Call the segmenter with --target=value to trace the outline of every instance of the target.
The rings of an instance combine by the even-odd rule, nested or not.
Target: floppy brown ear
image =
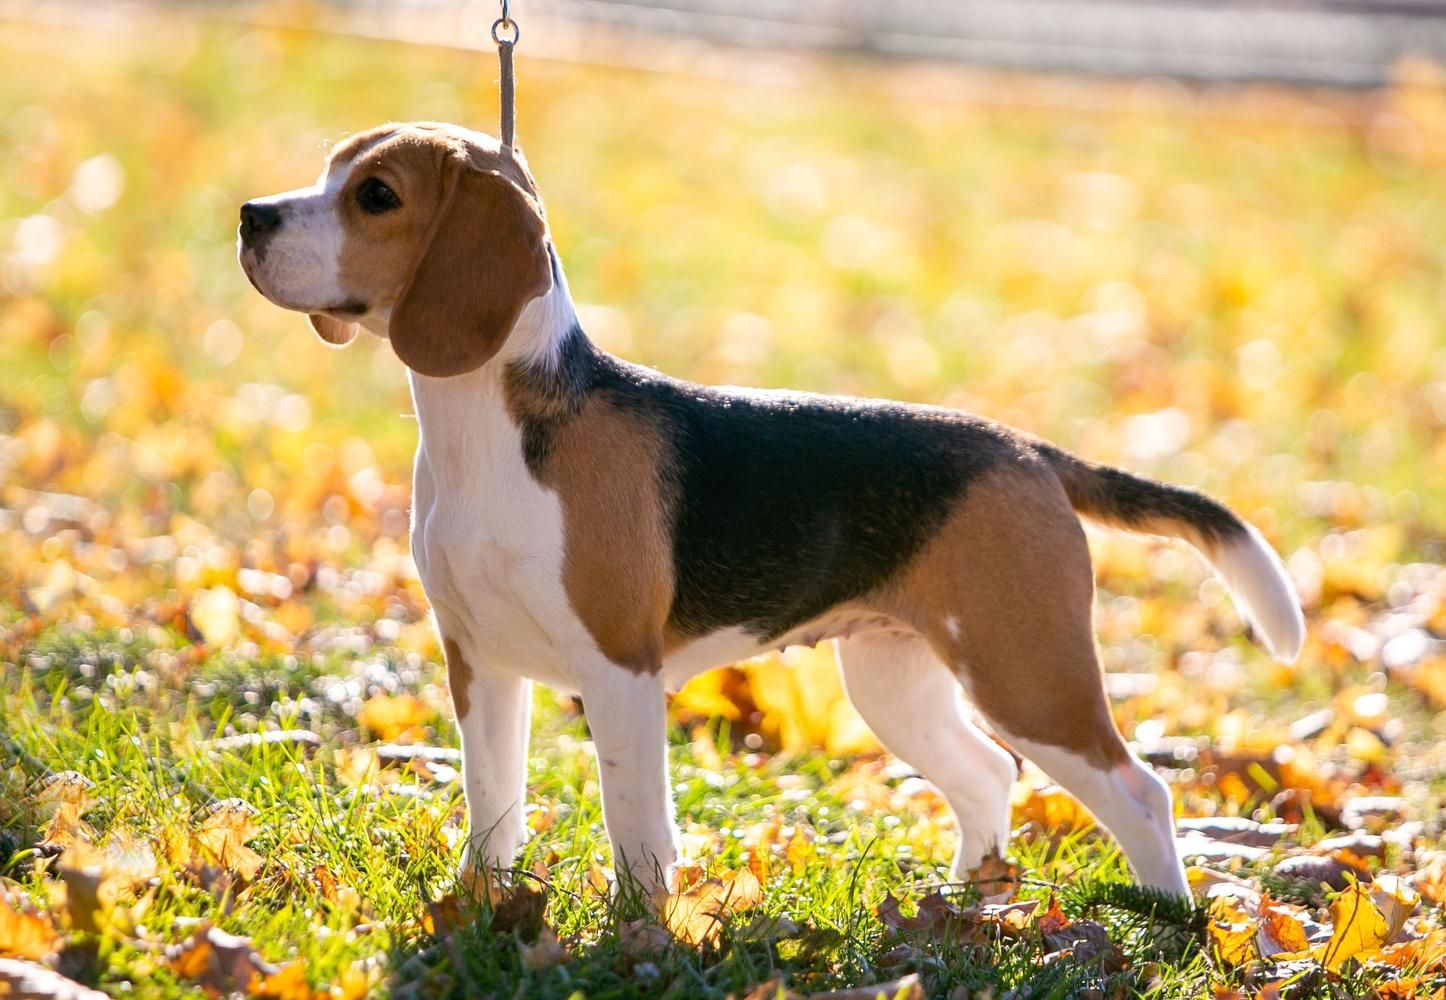
[[[358,324],[351,322],[345,322],[324,314],[314,313],[309,315],[309,320],[312,327],[321,339],[331,345],[342,346],[354,339],[358,332]]]
[[[549,288],[550,266],[545,243],[545,226],[537,203],[512,181],[495,172],[480,170],[458,161],[429,242],[389,318],[389,337],[396,354],[409,368],[427,376],[446,377],[477,369],[494,356],[526,303]]]

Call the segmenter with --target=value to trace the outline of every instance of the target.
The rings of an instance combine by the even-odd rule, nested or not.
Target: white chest
[[[421,432],[414,475],[412,550],[423,585],[445,637],[454,638],[475,661],[563,688],[571,687],[576,645],[590,641],[567,601],[563,583],[564,542],[561,500],[532,477],[524,461],[520,433],[504,411],[499,386],[470,385],[473,375],[414,386]]]

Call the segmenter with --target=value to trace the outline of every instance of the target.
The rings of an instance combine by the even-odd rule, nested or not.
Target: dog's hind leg
[[[1085,805],[1119,842],[1141,882],[1181,894],[1187,892],[1183,869],[1175,852],[1170,792],[1164,782],[1129,750],[1113,721],[1091,630],[1094,583],[1085,536],[1059,484],[1037,470],[1022,465],[972,486],[960,511],[902,586],[904,617],[925,633],[938,655],[956,671],[973,703],[1007,745],[1033,761]]]
[[[1009,832],[1009,792],[1017,773],[1013,757],[968,720],[958,680],[921,637],[864,634],[838,641],[838,649],[847,696],[889,751],[906,761],[941,792],[954,814],[959,828],[959,841],[953,861],[953,877],[962,878],[989,853],[1006,851]]]

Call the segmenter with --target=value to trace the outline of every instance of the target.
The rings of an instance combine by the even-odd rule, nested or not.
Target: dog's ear
[[[336,346],[344,346],[354,339],[358,332],[358,324],[351,322],[341,321],[327,315],[314,313],[309,315],[310,324],[319,337],[328,344]]]
[[[480,169],[459,156],[449,163],[450,177],[432,233],[389,319],[389,337],[396,354],[410,368],[427,376],[446,377],[474,370],[493,358],[525,305],[550,287],[551,271],[546,244],[546,226],[536,199],[498,171]]]

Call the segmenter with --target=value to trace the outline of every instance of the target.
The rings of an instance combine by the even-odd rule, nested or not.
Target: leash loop
[[[520,25],[510,18],[509,0],[501,0],[501,17],[492,24],[491,35],[498,48],[500,73],[499,86],[500,108],[500,140],[509,151],[514,148],[515,126],[515,77],[513,63],[513,49],[520,37]]]

